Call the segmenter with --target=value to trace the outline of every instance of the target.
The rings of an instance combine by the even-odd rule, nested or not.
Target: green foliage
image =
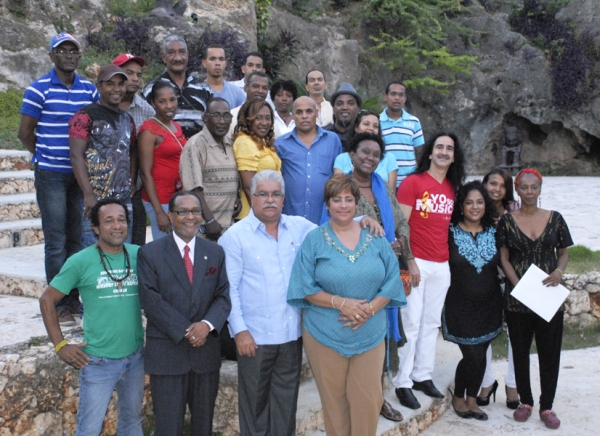
[[[257,31],[258,35],[265,35],[267,30],[270,13],[267,7],[271,6],[271,0],[255,0],[255,10],[257,22]]]
[[[10,89],[5,92],[0,92],[0,149],[24,149],[17,138],[17,134],[20,118],[20,111],[23,95],[18,91],[14,89]]]
[[[122,18],[130,17],[147,13],[154,9],[155,0],[107,0],[106,4],[110,15]]]
[[[60,33],[66,31],[74,34],[74,27],[69,16],[65,15],[60,15],[60,17],[54,17],[52,23],[56,31],[56,33]]]
[[[422,87],[443,93],[456,81],[456,74],[470,74],[472,65],[477,61],[477,57],[464,55],[460,56],[450,53],[445,45],[451,37],[461,37],[468,43],[477,32],[462,25],[453,18],[469,13],[470,9],[457,0],[367,0],[364,16],[366,28],[374,45],[367,52],[366,61],[384,65],[399,79],[405,82],[409,88]]]
[[[568,248],[569,261],[566,272],[573,274],[581,274],[593,271],[600,271],[600,251],[593,251],[587,247],[580,245],[575,245],[575,246]]]
[[[375,45],[367,51],[375,55],[370,61],[381,63],[386,67],[409,88],[424,88],[436,91],[442,94],[446,94],[449,87],[455,83],[457,73],[470,74],[472,65],[477,63],[477,56],[459,55],[450,54],[445,46],[441,46],[433,50],[429,50],[418,47],[414,40],[409,37],[399,39],[385,33],[379,38],[372,36],[371,38]],[[434,71],[439,72],[434,76]]]
[[[25,7],[17,6],[19,7],[9,7],[8,10],[9,12],[17,17],[22,18],[26,18],[26,13],[27,11]]]

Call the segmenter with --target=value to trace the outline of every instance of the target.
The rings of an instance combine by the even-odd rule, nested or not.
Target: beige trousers
[[[355,355],[349,358],[342,356],[335,351],[319,342],[303,328],[303,336],[304,346],[318,389],[322,404],[326,436],[375,436],[380,412],[383,402],[383,398],[380,369],[383,365],[385,354],[385,345],[383,340],[375,347],[361,354]]]

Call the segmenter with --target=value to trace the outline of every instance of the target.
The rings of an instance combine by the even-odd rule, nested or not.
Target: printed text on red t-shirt
[[[416,210],[419,211],[421,217],[427,219],[430,213],[449,214],[444,219],[450,220],[450,216],[453,212],[454,200],[448,198],[443,194],[432,194],[430,195],[428,191],[425,191],[421,199],[416,199]]]

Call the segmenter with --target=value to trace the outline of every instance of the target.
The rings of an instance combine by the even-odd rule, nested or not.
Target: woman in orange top
[[[250,186],[252,178],[256,173],[267,169],[281,172],[281,161],[277,155],[274,143],[274,115],[271,106],[264,100],[254,99],[243,103],[238,115],[238,123],[235,130],[233,149],[240,175],[241,184],[240,195],[242,203],[242,210],[236,219],[241,219],[247,216],[250,210],[251,197]]]

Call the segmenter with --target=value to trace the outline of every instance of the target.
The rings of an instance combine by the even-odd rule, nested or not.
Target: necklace
[[[350,255],[337,244],[333,240],[324,226],[320,228],[325,239],[326,243],[345,257],[352,263],[355,263],[358,258],[368,249],[371,242],[373,238],[371,234],[367,234],[364,242],[360,249],[352,255]]]
[[[125,258],[124,265],[126,269],[126,273],[123,277],[119,278],[114,277],[106,266],[105,258],[109,265],[111,270],[113,269],[109,259],[106,256],[98,244],[95,245],[98,251],[102,265],[104,270],[112,281],[117,283],[117,287],[120,291],[122,288],[122,283],[125,279],[129,277],[131,273],[131,264],[129,256],[125,246],[123,246],[123,250]]]

